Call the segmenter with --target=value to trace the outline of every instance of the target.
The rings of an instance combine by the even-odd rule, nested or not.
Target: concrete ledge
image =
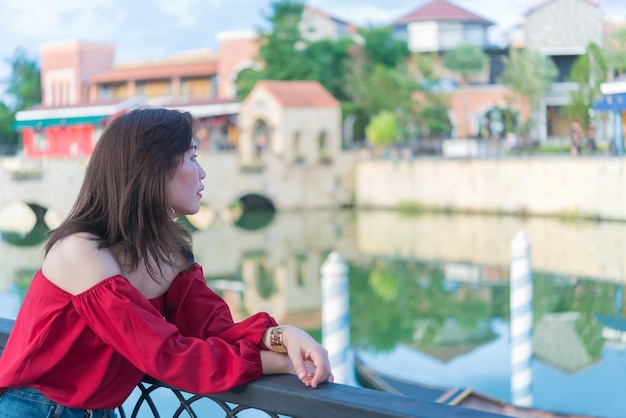
[[[479,154],[479,145],[477,140],[473,139],[448,139],[443,141],[442,146],[442,153],[444,157],[451,158],[468,158],[477,157]]]

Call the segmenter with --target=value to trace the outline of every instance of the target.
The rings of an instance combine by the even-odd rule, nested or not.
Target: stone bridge
[[[245,210],[250,197],[257,197],[257,201],[267,201],[267,206],[280,210],[327,208],[336,208],[352,204],[354,193],[354,167],[357,157],[354,153],[342,153],[335,156],[332,161],[284,161],[279,157],[268,155],[250,164],[241,164],[238,153],[218,153],[200,152],[198,158],[207,175],[204,181],[205,189],[201,203],[203,207],[197,218],[199,229],[206,227],[216,216],[233,217],[230,210],[235,202],[241,202]],[[55,227],[69,211],[79,192],[88,158],[77,158],[30,160],[15,158],[5,158],[0,161],[0,230],[28,232],[34,225],[35,219],[30,211],[24,210],[25,204],[35,211],[35,216],[43,217],[49,227]]]

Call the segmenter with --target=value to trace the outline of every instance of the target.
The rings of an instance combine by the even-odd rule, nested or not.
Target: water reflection
[[[14,213],[19,216],[21,222],[17,222],[16,225],[10,225],[11,219],[6,219],[6,213],[3,221],[8,225],[3,225],[7,229],[0,228],[0,239],[13,246],[30,247],[35,246],[45,241],[45,235],[49,230],[45,220],[47,209],[36,204],[22,204],[18,209],[22,212],[27,212],[25,215],[29,215],[33,219],[24,221],[25,216],[24,213]],[[20,226],[32,224],[32,227],[28,227],[24,230],[20,230]]]
[[[348,299],[351,348],[358,348],[365,362],[380,370],[422,383],[447,387],[470,387],[479,392],[511,403],[511,327],[510,279],[511,242],[518,231],[524,230],[532,246],[533,292],[532,381],[532,406],[559,411],[620,417],[626,409],[626,323],[624,319],[623,280],[626,225],[621,223],[565,223],[554,220],[460,215],[429,215],[410,217],[391,212],[312,211],[276,214],[265,227],[243,229],[216,216],[207,229],[195,229],[194,238],[196,253],[209,283],[226,298],[237,320],[259,310],[267,311],[280,321],[305,328],[321,341],[323,332],[320,267],[331,251],[337,251],[349,265]],[[0,240],[0,316],[13,317],[30,280],[41,261],[42,243],[23,248]]]

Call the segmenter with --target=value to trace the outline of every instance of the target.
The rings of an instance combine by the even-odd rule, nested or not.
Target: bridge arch
[[[241,229],[250,230],[258,230],[267,227],[274,219],[276,212],[276,208],[271,199],[261,194],[255,193],[247,193],[239,197],[231,206],[234,220],[233,224]]]
[[[217,217],[217,215],[213,208],[210,207],[202,202],[201,201],[200,207],[198,212],[192,215],[188,215],[181,218],[180,221],[193,231],[203,230],[207,230],[212,226],[214,222]]]
[[[54,222],[59,217],[53,216],[45,217],[49,209],[36,203],[28,203],[20,201],[14,201],[0,208],[0,239],[12,245],[19,246],[32,246],[40,244],[46,240],[46,233],[59,225]]]
[[[271,199],[261,194],[255,193],[248,193],[239,197],[238,199],[243,206],[243,212],[258,211],[276,211],[274,204]]]

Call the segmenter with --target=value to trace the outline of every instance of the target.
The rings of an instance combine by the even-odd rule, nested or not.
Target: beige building
[[[243,102],[239,116],[239,129],[240,135],[239,150],[242,163],[262,162],[266,155],[279,158],[286,162],[305,165],[331,162],[341,151],[341,105],[318,81],[259,81]]]

